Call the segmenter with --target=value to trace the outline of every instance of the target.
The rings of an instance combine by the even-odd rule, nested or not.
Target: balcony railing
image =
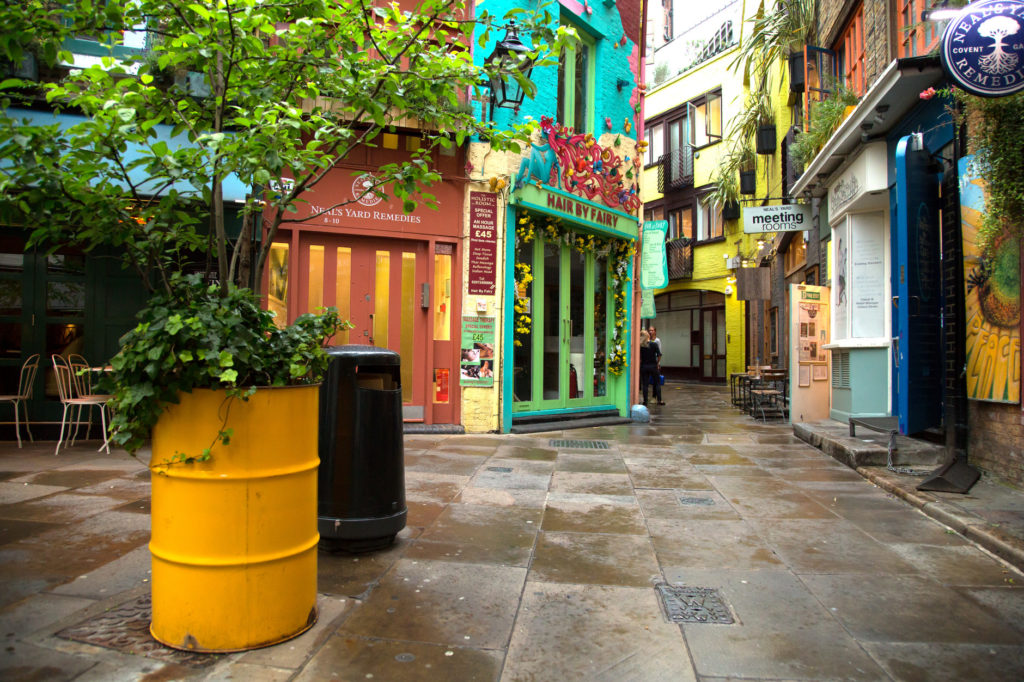
[[[669,280],[680,279],[687,279],[692,278],[694,261],[693,256],[693,247],[689,240],[684,240],[680,239],[666,242],[667,261]]]
[[[658,173],[658,190],[662,194],[680,190],[693,186],[694,176],[694,155],[692,145],[686,144],[681,147],[663,155],[660,159]]]

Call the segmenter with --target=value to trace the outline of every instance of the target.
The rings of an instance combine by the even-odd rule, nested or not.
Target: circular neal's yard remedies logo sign
[[[375,179],[373,175],[367,173],[357,177],[353,182],[352,189],[352,195],[361,205],[370,207],[378,204],[383,200],[372,189],[375,184]]]
[[[965,7],[956,18],[951,21],[943,33],[941,48],[941,59],[944,70],[955,83],[970,93],[987,97],[1006,96],[1024,89],[1024,0],[984,0]]]

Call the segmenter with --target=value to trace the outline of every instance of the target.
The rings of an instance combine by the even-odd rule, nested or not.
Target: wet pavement
[[[910,500],[912,485],[883,471],[855,471],[794,437],[790,425],[757,423],[730,406],[727,388],[668,383],[665,407],[652,407],[652,423],[524,435],[406,435],[405,446],[409,525],[387,550],[361,555],[319,555],[320,622],[295,640],[261,650],[217,656],[180,653],[155,644],[144,633],[148,606],[148,469],[123,453],[97,454],[94,442],[53,457],[52,445],[0,446],[0,678],[7,680],[507,680],[1006,680],[1024,678],[1024,576],[970,540],[968,530],[1003,533],[1011,542],[1024,534],[1024,493],[983,479],[967,497]],[[927,505],[947,511],[948,527],[921,512]],[[558,439],[591,441],[605,448],[558,445]]]

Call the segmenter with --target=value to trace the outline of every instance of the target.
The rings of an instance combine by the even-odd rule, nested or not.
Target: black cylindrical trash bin
[[[328,348],[329,366],[321,388],[319,431],[318,528],[322,547],[329,550],[368,551],[390,545],[406,524],[407,510],[405,497],[402,405],[399,355],[393,351],[365,345],[347,345]]]

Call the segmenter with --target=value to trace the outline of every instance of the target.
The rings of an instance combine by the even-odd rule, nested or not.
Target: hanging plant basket
[[[740,193],[747,195],[752,195],[756,193],[756,171],[752,170],[741,170],[739,174],[740,178]]]
[[[725,203],[722,210],[722,216],[723,220],[736,220],[740,218],[740,206],[739,202],[734,201]]]
[[[791,52],[788,58],[789,63],[790,89],[790,93],[803,93],[805,89],[804,58],[803,52]]]
[[[757,154],[768,155],[772,155],[775,153],[777,144],[776,133],[776,129],[774,125],[762,125],[757,128],[756,135],[756,150]]]

